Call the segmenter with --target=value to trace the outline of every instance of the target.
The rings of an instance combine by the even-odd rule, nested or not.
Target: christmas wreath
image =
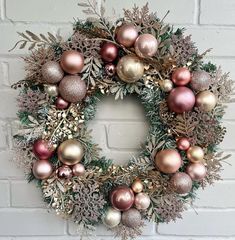
[[[223,74],[220,68],[209,62],[204,64],[203,59],[207,51],[201,55],[189,36],[184,36],[184,29],[175,30],[172,26],[164,24],[155,13],[150,13],[147,5],[141,8],[135,6],[132,10],[124,10],[124,17],[111,24],[104,16],[105,9],[102,4],[99,11],[96,1],[78,3],[90,17],[85,21],[76,20],[73,26],[74,31],[71,37],[65,41],[59,36],[51,34],[35,34],[29,31],[18,34],[23,38],[16,43],[21,49],[27,47],[31,52],[29,56],[24,57],[26,73],[25,79],[13,85],[14,88],[21,88],[17,101],[19,108],[18,115],[20,122],[14,134],[15,152],[15,161],[23,167],[29,181],[36,181],[41,189],[45,200],[56,213],[72,220],[79,225],[89,230],[101,221],[123,239],[133,238],[141,234],[141,229],[146,219],[157,223],[170,221],[181,217],[181,213],[195,198],[197,189],[212,183],[220,178],[219,174],[222,169],[222,161],[228,157],[217,151],[217,146],[223,139],[226,130],[221,124],[226,102],[231,101],[230,97],[233,91],[232,82],[227,74]],[[139,156],[130,160],[125,166],[114,165],[110,159],[100,155],[100,148],[92,140],[87,124],[95,115],[97,103],[103,95],[113,95],[116,100],[130,94],[136,94],[143,105],[150,125],[148,137]]]

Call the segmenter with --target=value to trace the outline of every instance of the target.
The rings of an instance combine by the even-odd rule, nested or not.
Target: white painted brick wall
[[[77,0],[0,0],[0,138],[0,240],[74,240],[79,238],[74,224],[61,219],[52,213],[48,213],[41,199],[41,192],[32,184],[27,184],[22,171],[16,168],[11,161],[12,157],[10,152],[11,144],[11,133],[10,124],[16,117],[16,92],[10,89],[11,83],[24,78],[23,63],[20,57],[28,52],[20,50],[9,53],[8,51],[18,39],[16,32],[28,29],[34,32],[43,33],[50,31],[54,33],[58,32],[67,37],[71,31],[71,27],[69,23],[73,21],[73,17],[85,18],[80,8],[76,6]],[[209,54],[208,59],[223,66],[223,70],[231,72],[231,76],[235,79],[235,0],[149,0],[150,8],[159,13],[159,17],[163,17],[168,9],[172,11],[165,20],[178,26],[186,26],[188,34],[193,34],[193,38],[201,51],[214,47],[213,51]],[[235,165],[225,164],[222,176],[225,180],[217,183],[204,191],[200,190],[196,204],[196,208],[184,213],[184,219],[173,223],[161,225],[157,227],[153,224],[149,224],[145,227],[143,236],[138,239],[147,240],[216,240],[235,239]],[[139,143],[144,140],[147,130],[143,109],[138,101],[129,96],[123,101],[114,102],[113,98],[107,97],[99,104],[96,119],[89,124],[93,131],[93,136],[103,149],[103,154],[114,159],[116,163],[124,163],[130,156],[138,154]],[[229,104],[225,119],[225,124],[229,130],[221,147],[228,153],[235,153],[235,104]],[[113,16],[113,9],[115,5],[116,16],[120,16],[121,9],[130,7],[134,4],[143,5],[146,0],[131,0],[127,1],[107,0],[107,13]],[[109,232],[102,226],[95,232],[97,240],[104,240],[113,239]],[[234,156],[229,161],[232,163]]]

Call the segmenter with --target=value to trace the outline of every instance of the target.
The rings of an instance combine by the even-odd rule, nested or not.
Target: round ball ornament
[[[122,216],[120,211],[111,207],[109,207],[106,212],[102,220],[105,225],[109,228],[111,228],[115,227],[121,222],[121,218]]]
[[[131,186],[132,190],[136,193],[139,193],[143,191],[143,187],[144,187],[140,179],[136,179],[132,184]]]
[[[211,79],[210,74],[203,70],[197,70],[192,73],[192,78],[190,84],[191,88],[197,91],[201,91],[205,90],[209,88],[211,81]]]
[[[112,62],[117,58],[118,54],[118,49],[116,45],[110,42],[107,42],[103,44],[100,51],[101,58],[106,62]]]
[[[204,152],[202,148],[198,146],[191,146],[187,151],[187,157],[189,160],[189,161],[194,163],[198,162],[202,162],[204,157]]]
[[[209,112],[213,110],[215,108],[217,101],[217,99],[215,95],[211,92],[207,90],[208,91],[205,91],[201,92],[196,95],[196,106],[200,108],[201,110],[205,112]]]
[[[156,38],[151,34],[141,34],[136,40],[134,45],[136,54],[140,57],[145,58],[153,57],[156,53],[158,48],[158,43]]]
[[[111,63],[109,63],[105,65],[105,71],[108,76],[114,76],[116,72],[116,66],[113,64]]]
[[[58,96],[58,89],[57,85],[44,85],[44,89],[47,94],[52,97],[54,97]]]
[[[195,104],[195,96],[191,89],[190,89],[186,87],[175,87],[170,93],[167,99],[167,103],[169,108],[172,112],[179,113],[187,112],[192,110]]]
[[[159,82],[161,90],[165,92],[170,92],[173,88],[174,86],[172,81],[168,79],[164,80],[162,80]]]
[[[64,165],[60,167],[56,170],[57,175],[59,178],[63,178],[67,179],[72,177],[72,171],[69,166],[65,165]]]
[[[59,85],[59,92],[62,98],[66,101],[70,102],[75,103],[82,100],[86,95],[87,90],[85,82],[79,77],[81,76],[73,75],[67,75],[69,76],[65,76],[61,81]]]
[[[80,176],[84,175],[85,171],[85,168],[83,164],[79,163],[75,164],[72,168],[72,171],[74,176]]]
[[[181,194],[185,194],[191,191],[192,187],[192,181],[191,177],[187,174],[183,172],[177,172],[171,177],[170,182],[175,192]]]
[[[33,152],[36,156],[37,157],[42,160],[44,160],[48,159],[53,156],[54,151],[54,147],[50,145],[48,141],[41,139],[39,139],[35,141],[33,145]]]
[[[69,102],[65,101],[62,97],[58,96],[60,97],[57,97],[55,104],[57,109],[62,109],[60,110],[68,108],[69,104]]]
[[[207,171],[205,165],[203,163],[197,162],[199,163],[191,163],[187,166],[186,171],[186,173],[190,176],[193,181],[200,181],[204,179],[207,173]]]
[[[155,156],[155,165],[161,172],[170,174],[171,173],[175,173],[180,168],[182,164],[182,160],[180,155],[179,152],[173,149],[166,149],[158,152]]]
[[[136,27],[132,24],[127,23],[129,24],[124,24],[120,27],[118,28],[116,36],[117,42],[127,48],[133,46],[138,36],[138,31]]]
[[[139,226],[141,223],[141,216],[140,212],[136,209],[134,208],[130,208],[130,209],[122,213],[122,217],[121,218],[122,224],[126,226],[131,228],[135,228]]]
[[[172,77],[172,81],[173,81],[175,85],[179,86],[183,86],[188,84],[191,80],[191,74],[189,70],[186,67],[182,67],[177,69],[173,72]]]
[[[74,139],[69,139],[60,144],[57,151],[58,157],[58,158],[63,164],[71,166],[72,165],[74,165],[81,161],[81,160],[83,157],[84,153],[84,149],[81,143],[78,141]]]
[[[110,201],[113,207],[118,210],[122,211],[126,211],[131,208],[134,202],[134,195],[133,190],[126,186],[118,186],[111,192],[110,197]]]
[[[123,81],[128,83],[132,83],[138,81],[143,76],[144,72],[144,65],[141,60],[137,57],[132,55],[127,55],[123,57],[119,60],[119,61],[116,69],[118,77]]]
[[[182,137],[183,138],[179,138],[177,141],[177,147],[179,150],[183,150],[184,151],[188,150],[190,146],[190,142],[188,138]]]
[[[151,201],[149,196],[145,193],[141,192],[142,193],[138,193],[135,197],[135,199],[134,203],[136,208],[140,210],[144,210],[148,209],[148,208],[150,205]]]
[[[34,162],[32,170],[33,172],[33,176],[34,174],[35,178],[42,180],[46,179],[50,177],[53,171],[53,167],[51,163],[47,160],[36,160],[38,161]]]
[[[43,80],[50,84],[55,84],[62,80],[62,79],[64,76],[64,72],[61,67],[59,63],[54,61],[48,61],[50,62],[46,62],[42,67],[42,74]]]
[[[74,50],[70,50],[63,52],[63,53],[60,60],[60,64],[63,70],[68,73],[70,74],[74,74],[79,73],[81,72],[84,66],[84,59],[83,55],[79,52]]]

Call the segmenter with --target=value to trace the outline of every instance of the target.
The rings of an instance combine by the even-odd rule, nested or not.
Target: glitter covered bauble
[[[75,164],[72,168],[72,171],[74,176],[80,176],[84,175],[85,171],[85,168],[83,164],[79,163]]]
[[[197,70],[192,73],[192,78],[190,84],[191,88],[197,91],[202,91],[208,89],[211,82],[211,79],[210,74],[203,70]]]
[[[62,109],[60,110],[68,108],[69,104],[69,102],[68,102],[61,97],[57,97],[55,104],[57,109]]]
[[[138,31],[135,25],[128,23],[127,24],[123,24],[122,26],[118,28],[116,36],[117,42],[125,47],[131,47],[135,42],[138,36]]]
[[[172,77],[172,81],[173,81],[175,85],[179,86],[183,86],[188,84],[191,80],[191,74],[189,70],[186,67],[182,67],[177,69],[173,72]]]
[[[193,181],[200,181],[204,179],[206,175],[207,171],[206,168],[203,163],[197,162],[199,163],[192,163],[188,165],[186,169],[186,173],[190,176]]]
[[[44,160],[48,159],[53,156],[54,151],[54,147],[50,145],[48,141],[41,139],[39,139],[35,141],[33,145],[33,151],[34,153],[39,159]]]
[[[141,216],[140,212],[136,209],[134,208],[130,208],[130,209],[122,213],[121,220],[123,225],[124,225],[130,228],[135,228],[139,226],[140,226],[141,222]]]
[[[182,137],[183,138],[179,138],[177,141],[177,147],[179,150],[183,150],[184,151],[188,150],[190,146],[190,142],[188,138]]]
[[[105,225],[109,228],[112,228],[117,226],[121,221],[121,212],[118,210],[111,207],[109,207],[104,215],[104,218],[103,216],[102,220],[104,224]]]
[[[155,157],[155,164],[156,166],[161,172],[166,173],[175,173],[180,168],[182,164],[182,160],[180,155],[179,152],[173,149],[166,149],[158,152]]]
[[[109,42],[107,42],[103,44],[100,51],[101,58],[106,62],[112,62],[117,58],[118,54],[118,50],[117,46],[113,43]]]
[[[43,65],[41,70],[42,72],[43,80],[44,80],[48,83],[53,84],[58,83],[64,76],[64,72],[61,67],[59,63],[54,61],[50,61],[48,62],[47,62]]]
[[[73,165],[79,162],[80,162],[83,157],[84,153],[84,149],[81,143],[78,141],[74,139],[69,139],[60,144],[57,151],[58,157],[59,160],[66,165]]]
[[[113,76],[116,72],[116,66],[114,64],[110,63],[109,63],[105,65],[105,71],[108,76]]]
[[[144,72],[144,65],[141,60],[137,57],[133,55],[127,55],[123,57],[119,60],[119,61],[116,69],[118,77],[125,82],[130,83],[136,82],[137,81],[143,76]]]
[[[156,38],[151,34],[142,34],[136,39],[135,44],[135,51],[138,56],[144,58],[152,57],[156,54],[158,47],[158,43]]]
[[[159,81],[160,87],[162,91],[166,92],[170,92],[173,88],[174,86],[172,81],[168,79],[164,80]]]
[[[136,181],[135,179],[131,186],[132,190],[136,193],[139,193],[143,191],[143,187],[144,187],[140,179],[136,179]]]
[[[195,96],[191,89],[190,89],[186,87],[175,87],[170,93],[167,99],[167,103],[169,108],[172,112],[180,113],[187,112],[193,109],[195,102]]]
[[[191,191],[192,187],[192,181],[191,177],[187,174],[183,172],[177,172],[171,177],[170,182],[175,192],[181,194],[185,194]]]
[[[36,178],[41,180],[49,178],[53,171],[53,167],[51,163],[47,160],[36,160],[38,161],[34,162],[32,172],[33,170],[33,174],[35,177]]]
[[[119,186],[112,190],[112,191],[110,195],[110,199],[112,206],[116,209],[121,211],[125,211],[131,208],[134,202],[134,195],[133,190],[126,186]]]
[[[54,97],[58,96],[58,89],[57,85],[44,85],[44,90],[49,96]]]
[[[136,208],[140,210],[145,210],[150,206],[151,200],[150,202],[150,197],[145,193],[141,192],[141,193],[136,194],[134,202]]]
[[[79,52],[74,50],[70,50],[63,52],[63,53],[60,60],[60,64],[63,70],[68,73],[70,74],[74,74],[79,73],[81,72],[84,66],[84,59],[83,55]]]
[[[56,172],[58,177],[61,178],[71,178],[72,176],[72,171],[69,166],[65,165],[64,165],[60,167],[56,170]]]
[[[67,75],[69,76],[65,76],[61,81],[59,85],[59,92],[62,98],[67,101],[70,102],[75,103],[82,100],[86,95],[86,90],[87,92],[85,81],[84,81],[79,77],[81,76],[73,75]]]
[[[202,148],[198,146],[194,146],[190,147],[187,151],[187,158],[188,158],[190,162],[196,163],[197,162],[202,162],[204,157],[204,152]]]
[[[217,101],[217,99],[215,95],[211,92],[207,90],[202,92],[201,92],[196,95],[196,106],[200,108],[201,110],[205,112],[209,112],[213,110],[215,108]]]

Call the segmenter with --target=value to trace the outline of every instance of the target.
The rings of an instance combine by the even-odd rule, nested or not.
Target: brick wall
[[[17,169],[11,162],[11,121],[15,119],[16,115],[15,97],[17,93],[9,88],[11,84],[24,77],[23,64],[20,57],[27,53],[19,50],[9,53],[8,51],[18,39],[16,31],[23,31],[27,29],[37,33],[50,31],[54,33],[58,32],[67,37],[71,31],[70,20],[72,23],[74,17],[84,18],[80,8],[76,6],[77,0],[0,0],[0,137],[0,240],[53,240],[78,239],[78,234],[74,224],[60,219],[52,213],[48,213],[41,199],[40,191],[32,184],[27,184],[21,170]],[[158,12],[160,17],[163,17],[167,10],[172,10],[166,21],[176,25],[188,27],[187,33],[193,34],[193,38],[201,51],[213,46],[213,50],[207,58],[221,65],[225,71],[231,71],[231,76],[235,78],[235,0],[149,0],[150,7]],[[209,187],[205,191],[201,191],[195,204],[197,208],[184,212],[184,219],[167,225],[161,225],[157,227],[153,224],[149,224],[145,227],[144,234],[140,239],[147,240],[159,239],[160,240],[235,239],[235,165],[225,165],[222,175],[225,181],[216,183],[214,187]],[[124,163],[132,155],[137,154],[140,142],[144,140],[148,127],[146,123],[142,108],[138,101],[130,97],[121,102],[116,102],[108,96],[99,104],[97,116],[90,126],[93,130],[94,137],[103,149],[103,153],[114,159],[116,163]],[[230,103],[225,118],[225,124],[229,130],[221,147],[228,153],[233,153],[235,149],[234,143],[235,135],[235,105]],[[142,5],[146,2],[142,0],[130,1],[107,0],[107,13],[113,15],[112,7],[115,6],[116,15],[119,15],[123,7],[130,8],[133,4]],[[101,226],[96,230],[97,240],[114,238]],[[230,162],[234,161],[232,156]]]

